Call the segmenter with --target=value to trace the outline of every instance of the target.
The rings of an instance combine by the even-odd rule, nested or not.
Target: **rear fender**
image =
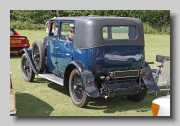
[[[35,65],[32,59],[32,49],[30,48],[26,49],[28,48],[23,48],[25,49],[22,49],[20,53],[21,53],[22,56],[24,53],[25,53],[29,62],[30,65],[33,71],[37,76],[38,74],[38,73],[35,67]]]
[[[142,71],[146,74],[148,75],[146,77],[145,75],[143,76],[142,77],[143,82],[148,89],[154,91],[159,91],[160,90],[158,86],[156,84],[153,76],[152,73],[151,69],[147,62],[145,61],[144,67]]]
[[[95,78],[92,72],[90,71],[84,66],[79,62],[77,61],[73,61],[68,65],[72,64],[77,68],[81,76],[83,83],[83,84],[85,88],[86,93],[89,97],[96,98],[100,96],[99,90],[98,89],[96,85],[95,86],[94,78]],[[90,80],[91,84],[88,83]]]

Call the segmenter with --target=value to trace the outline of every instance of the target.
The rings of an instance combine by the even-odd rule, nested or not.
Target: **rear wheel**
[[[32,69],[27,58],[25,52],[22,56],[21,61],[21,69],[24,80],[29,81],[27,82],[32,82],[34,80],[35,74]]]
[[[87,95],[85,91],[85,89],[83,85],[81,76],[80,75],[78,70],[76,69],[75,69],[71,72],[69,80],[69,91],[72,101],[74,104],[75,105],[79,107],[83,107],[87,106],[87,105],[89,102],[90,101],[90,97],[88,96]]]
[[[144,87],[140,93],[136,95],[131,95],[127,96],[128,99],[134,101],[139,102],[143,100],[146,96],[147,92],[147,87],[145,85]]]
[[[35,41],[32,45],[32,58],[34,62],[36,68],[38,72],[43,72],[43,71],[45,67],[45,56],[43,43],[39,41]]]

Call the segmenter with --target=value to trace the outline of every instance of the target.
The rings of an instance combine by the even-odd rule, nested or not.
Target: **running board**
[[[63,79],[53,74],[38,74],[38,76],[42,77],[48,80],[60,85],[63,86]]]

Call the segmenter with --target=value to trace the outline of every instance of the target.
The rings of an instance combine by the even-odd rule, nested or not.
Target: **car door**
[[[50,29],[49,34],[47,38],[48,43],[47,50],[47,55],[48,65],[50,69],[54,74],[58,75],[57,68],[56,56],[57,52],[57,35],[54,35],[53,27],[56,25],[57,28],[58,26],[57,24],[59,23],[56,21],[51,21],[50,24]]]
[[[60,22],[59,37],[57,43],[57,47],[55,48],[59,48],[57,50],[57,56],[56,54],[57,62],[57,66],[60,73],[62,77],[63,77],[65,69],[70,62],[72,61],[73,53],[73,42],[72,40],[68,38],[69,31],[72,30],[73,26],[74,26],[74,22],[70,21],[62,21],[64,22]]]

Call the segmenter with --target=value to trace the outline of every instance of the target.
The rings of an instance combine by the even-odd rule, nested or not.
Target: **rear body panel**
[[[91,72],[92,70],[95,76],[98,74],[107,75],[107,72],[117,70],[115,71],[134,70],[139,70],[144,64],[144,46],[140,45],[107,45],[109,46],[104,46],[88,49],[75,49],[74,51],[74,55],[73,59],[76,60],[81,61]]]

